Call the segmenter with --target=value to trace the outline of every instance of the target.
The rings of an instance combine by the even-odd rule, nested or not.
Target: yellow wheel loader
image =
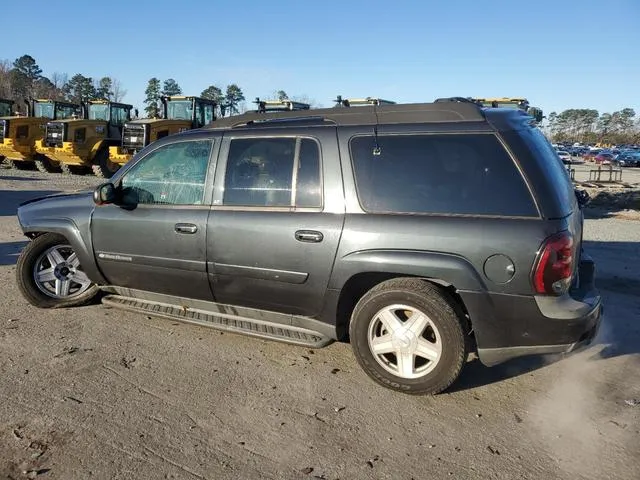
[[[120,166],[125,164],[141,149],[157,140],[166,136],[187,130],[202,127],[215,119],[215,111],[216,103],[212,100],[191,96],[173,96],[160,98],[163,106],[161,118],[150,118],[133,120],[125,123],[123,130],[120,146],[110,146],[109,151],[109,158],[111,162]]]
[[[132,105],[112,102],[105,100],[93,100],[83,104],[83,113],[82,118],[47,122],[45,138],[36,144],[36,148],[38,152],[60,163],[63,173],[70,174],[82,174],[91,171],[98,177],[110,178],[119,169],[119,165],[112,163],[109,158],[109,148],[120,144],[124,124],[131,119]]]
[[[58,165],[48,157],[41,154],[36,150],[36,143],[44,138],[46,123],[51,120],[65,119],[80,115],[81,110],[79,105],[67,102],[39,99],[29,101],[25,100],[27,115],[25,116],[10,114],[13,103],[6,100],[1,100],[6,113],[8,105],[9,114],[0,116],[0,157],[6,157],[8,163],[15,168],[23,170],[35,167],[42,172],[50,172],[59,171]]]

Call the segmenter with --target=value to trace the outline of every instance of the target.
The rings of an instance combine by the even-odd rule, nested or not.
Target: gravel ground
[[[14,279],[16,256],[25,243],[14,215],[17,203],[45,192],[68,191],[98,184],[98,178],[51,175],[0,169],[0,394],[0,478],[199,479],[427,479],[431,478],[536,479],[640,479],[640,267],[640,222],[596,217],[586,221],[585,246],[598,261],[599,283],[606,301],[606,320],[597,346],[562,359],[522,360],[488,370],[472,360],[453,389],[436,397],[409,397],[376,386],[358,367],[348,345],[339,344],[313,351],[97,306],[49,311],[31,308],[18,293]]]

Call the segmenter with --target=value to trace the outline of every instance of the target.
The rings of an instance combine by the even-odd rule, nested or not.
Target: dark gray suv
[[[52,196],[22,204],[17,212],[23,231],[31,240],[18,261],[17,281],[27,301],[41,308],[67,307],[91,302],[101,290],[103,304],[311,347],[321,347],[335,340],[350,341],[359,364],[378,384],[408,393],[437,393],[453,384],[472,350],[489,367],[518,356],[569,352],[593,339],[600,323],[602,307],[594,282],[594,263],[581,247],[583,218],[580,201],[561,162],[530,116],[516,110],[484,108],[455,99],[427,104],[379,105],[271,113],[254,112],[218,120],[205,128],[167,137],[145,148],[107,183],[90,192]]]

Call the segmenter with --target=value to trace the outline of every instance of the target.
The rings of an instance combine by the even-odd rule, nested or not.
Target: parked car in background
[[[614,159],[615,164],[626,167],[640,167],[640,152],[626,152],[617,155]]]
[[[565,150],[557,150],[556,152],[562,161],[564,165],[570,165],[571,163],[571,157],[570,153]]]
[[[594,158],[596,164],[607,165],[611,164],[613,160],[614,156],[612,153],[604,152],[596,155]]]
[[[584,160],[589,161],[595,161],[595,157],[600,153],[600,150],[587,150],[583,155]]]

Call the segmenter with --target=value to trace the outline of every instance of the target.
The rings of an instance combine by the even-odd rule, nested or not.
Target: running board
[[[300,327],[244,317],[225,313],[208,311],[184,306],[180,306],[118,295],[109,295],[102,298],[102,303],[107,306],[143,314],[156,316],[209,327],[226,331],[313,348],[321,348],[333,342],[331,338],[316,331]]]

